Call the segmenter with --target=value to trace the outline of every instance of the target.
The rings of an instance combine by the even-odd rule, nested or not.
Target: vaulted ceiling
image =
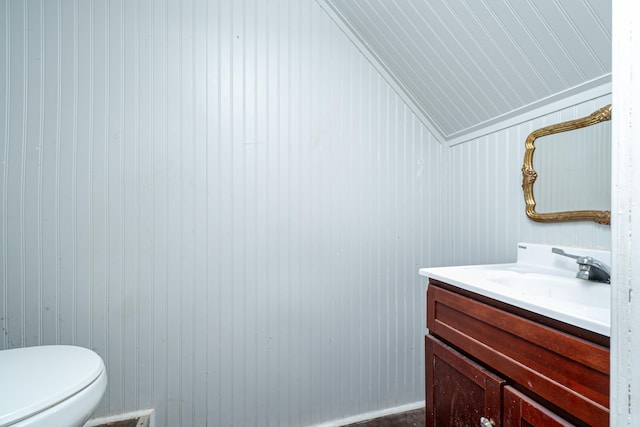
[[[443,140],[455,139],[492,124],[537,108],[543,103],[611,83],[611,1],[605,0],[320,0],[320,2],[349,35],[393,82],[421,117],[428,121],[431,128]]]

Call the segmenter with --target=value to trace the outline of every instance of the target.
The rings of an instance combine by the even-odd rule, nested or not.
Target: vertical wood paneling
[[[526,135],[549,122],[579,117],[606,103],[602,98],[449,148],[441,145],[314,1],[151,0],[103,2],[59,1],[5,3],[3,24],[7,37],[0,47],[6,65],[0,76],[1,194],[0,348],[68,342],[94,349],[104,358],[109,374],[109,389],[95,414],[116,414],[141,408],[155,407],[158,425],[310,425],[423,399],[423,283],[416,273],[423,266],[514,260],[518,240],[609,248],[609,228],[587,223],[544,225],[530,222],[524,214],[520,171]]]
[[[1,200],[0,349],[61,342],[94,348],[106,362],[110,385],[95,414],[106,415],[153,407],[159,426],[240,425],[308,425],[423,400],[423,284],[416,270],[446,260],[439,252],[443,149],[383,79],[314,1],[200,0],[152,0],[97,2],[63,0],[4,4],[2,56],[6,60],[0,76]]]

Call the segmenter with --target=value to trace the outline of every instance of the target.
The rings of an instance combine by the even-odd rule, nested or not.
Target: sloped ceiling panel
[[[447,140],[522,111],[541,101],[577,88],[588,88],[610,80],[611,66],[611,3],[603,0],[530,0],[324,0],[326,4],[405,92],[434,128]]]

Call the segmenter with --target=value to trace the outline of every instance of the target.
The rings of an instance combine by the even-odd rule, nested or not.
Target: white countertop
[[[424,268],[419,271],[421,275],[454,285],[458,287],[526,310],[610,337],[611,288],[609,284],[595,282],[574,278],[578,268],[574,260],[551,253],[552,246],[518,243],[518,259],[517,263]],[[556,246],[569,253],[594,257],[610,265],[610,255],[608,251]]]

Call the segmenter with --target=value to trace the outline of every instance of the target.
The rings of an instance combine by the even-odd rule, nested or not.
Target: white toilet
[[[87,421],[103,396],[107,383],[107,376],[102,359],[93,351],[81,347],[56,345],[21,348],[0,351],[0,427],[10,426],[15,427],[80,427]]]

